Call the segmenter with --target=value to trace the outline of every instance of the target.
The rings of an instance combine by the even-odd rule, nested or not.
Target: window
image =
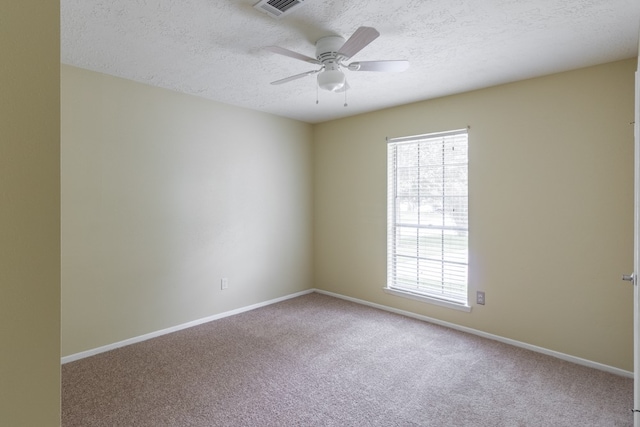
[[[387,292],[412,297],[442,305],[468,310],[468,146],[467,129],[457,131],[388,139],[388,205]]]

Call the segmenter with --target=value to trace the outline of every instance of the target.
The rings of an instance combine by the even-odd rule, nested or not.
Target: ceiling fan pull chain
[[[347,101],[347,94],[348,88],[349,87],[345,88],[344,92],[345,96],[345,100],[344,107],[347,107],[348,106]],[[345,86],[346,84],[346,79],[345,81]]]
[[[318,90],[318,85],[316,82],[316,105],[320,104],[319,103],[319,97],[318,93],[319,89]]]

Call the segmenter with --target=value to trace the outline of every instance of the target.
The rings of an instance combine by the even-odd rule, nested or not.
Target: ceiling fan
[[[274,53],[286,56],[320,66],[320,68],[291,76],[272,82],[271,85],[278,85],[311,75],[317,74],[318,87],[325,90],[335,92],[341,92],[349,89],[345,75],[342,70],[358,71],[400,72],[409,68],[409,62],[405,60],[385,60],[352,62],[348,64],[344,63],[381,35],[375,28],[362,26],[358,28],[348,40],[338,36],[329,36],[319,39],[316,43],[316,59],[278,46],[269,46],[264,48]]]

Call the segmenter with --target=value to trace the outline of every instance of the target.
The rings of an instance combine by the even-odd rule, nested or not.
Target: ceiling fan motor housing
[[[324,64],[324,70],[319,73],[317,77],[318,85],[322,90],[335,91],[341,89],[345,83],[345,75],[340,69],[338,54],[339,49],[344,45],[345,39],[339,36],[329,36],[319,39],[316,43],[316,58]]]
[[[323,62],[331,59],[335,60],[338,52],[340,48],[344,45],[345,41],[344,37],[336,36],[328,36],[320,39],[316,42],[316,57],[319,61]]]

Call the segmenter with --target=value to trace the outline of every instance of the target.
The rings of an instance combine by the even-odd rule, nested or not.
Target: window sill
[[[401,297],[419,301],[431,304],[449,308],[461,311],[471,312],[471,306],[466,304],[458,303],[447,301],[424,295],[417,294],[405,291],[394,289],[388,287],[384,287],[383,290],[385,293]]]

